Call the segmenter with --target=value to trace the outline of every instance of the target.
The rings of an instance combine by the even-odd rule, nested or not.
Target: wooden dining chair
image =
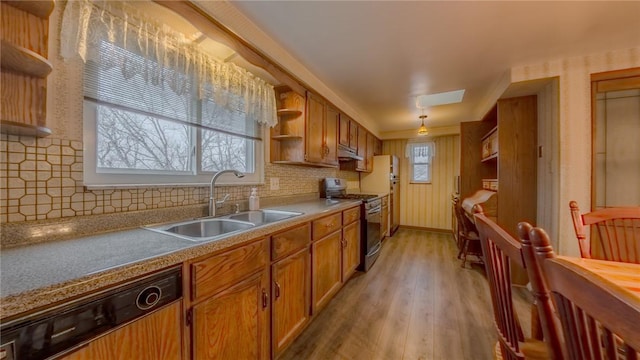
[[[611,284],[604,279],[564,259],[556,258],[551,249],[547,235],[539,229],[533,229],[530,236],[538,262],[543,272],[549,289],[556,305],[564,338],[564,348],[567,358],[572,360],[629,359],[638,359],[640,347],[640,306],[631,293]]]
[[[614,261],[634,263],[640,263],[640,207],[623,207],[605,208],[582,214],[576,201],[571,201],[569,205],[575,231],[582,257]],[[590,239],[587,239],[587,230],[593,229]]]
[[[479,234],[491,296],[494,315],[494,321],[498,336],[498,343],[496,347],[496,357],[506,359],[549,359],[550,357],[545,345],[542,341],[531,339],[525,339],[513,304],[511,284],[511,268],[513,264],[525,268],[520,243],[495,223],[481,213],[475,213],[474,217]]]
[[[523,258],[528,277],[535,303],[535,311],[532,315],[532,319],[538,319],[543,338],[551,358],[556,360],[560,360],[565,358],[563,347],[564,343],[556,310],[551,298],[551,294],[545,279],[541,266],[541,261],[547,258],[555,257],[546,233],[542,228],[533,228],[528,222],[522,222],[518,224],[518,235],[520,239]],[[536,252],[530,238],[534,235],[544,239],[540,243],[545,245]]]
[[[483,263],[482,252],[480,245],[480,241],[476,227],[466,215],[465,216],[464,209],[458,204],[455,205],[455,213],[459,226],[458,225],[459,250],[457,258],[463,260],[461,266],[465,267],[468,255],[472,255],[477,257],[480,263]]]

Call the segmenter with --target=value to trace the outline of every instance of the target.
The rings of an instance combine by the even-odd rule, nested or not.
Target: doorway
[[[592,86],[592,210],[608,207],[631,206],[640,206],[640,68],[595,74],[591,76]]]

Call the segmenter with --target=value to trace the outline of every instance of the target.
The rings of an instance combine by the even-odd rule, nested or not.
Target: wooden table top
[[[557,259],[562,261],[571,263],[596,275],[605,281],[612,283],[629,292],[640,302],[640,264],[636,264],[610,261],[591,259],[587,259],[563,256],[558,256]]]

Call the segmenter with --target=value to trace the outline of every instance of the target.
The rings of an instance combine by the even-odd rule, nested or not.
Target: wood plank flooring
[[[456,258],[457,249],[451,235],[410,229],[401,229],[391,238],[385,240],[381,255],[369,273],[357,273],[290,347],[282,354],[282,359],[493,359],[492,349],[496,341],[488,285],[481,266],[473,265],[463,269]]]

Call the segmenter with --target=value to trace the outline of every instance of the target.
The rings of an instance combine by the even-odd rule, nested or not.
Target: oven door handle
[[[381,206],[378,206],[374,208],[367,211],[367,214],[371,214],[380,213],[381,211]]]
[[[381,242],[378,242],[375,246],[372,252],[368,254],[366,255],[368,256],[372,256],[380,252],[382,244]]]

